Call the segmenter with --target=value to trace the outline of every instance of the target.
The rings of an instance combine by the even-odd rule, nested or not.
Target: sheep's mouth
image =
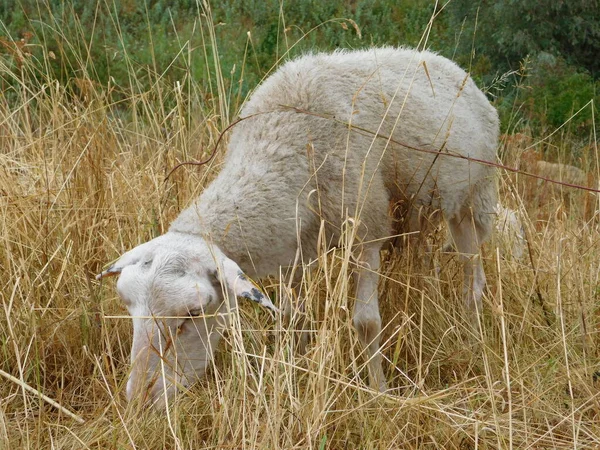
[[[121,272],[121,270],[115,270],[111,268],[108,269],[96,275],[94,279],[99,280],[109,277],[118,276]]]

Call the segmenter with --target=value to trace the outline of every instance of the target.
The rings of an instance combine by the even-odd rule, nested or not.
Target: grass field
[[[502,241],[486,244],[483,255],[489,283],[477,332],[470,329],[460,298],[460,269],[453,255],[435,254],[443,269],[438,279],[419,266],[420,248],[389,255],[380,289],[384,328],[385,369],[392,391],[384,395],[367,389],[363,358],[352,325],[351,258],[344,248],[325,251],[306,271],[303,284],[313,337],[306,355],[292,352],[294,335],[254,305],[243,303],[205,379],[182,394],[167,414],[127,406],[124,397],[132,328],[110,280],[100,283],[93,278],[103,266],[130,248],[162,233],[176,216],[217,174],[224,154],[221,150],[209,166],[180,168],[165,182],[165,175],[180,161],[207,157],[241,100],[227,88],[214,55],[206,54],[206,64],[216,69],[209,93],[192,83],[166,85],[157,73],[149,91],[137,90],[138,71],[131,65],[131,86],[111,97],[113,87],[97,85],[83,75],[66,86],[44,77],[43,67],[53,56],[45,52],[35,61],[15,48],[14,67],[0,66],[11,83],[0,97],[0,300],[0,369],[14,378],[2,375],[0,385],[0,448],[54,449],[109,448],[440,448],[444,449],[529,448],[600,448],[600,363],[599,359],[600,233],[594,196],[577,189],[558,187],[507,171],[499,171],[502,203],[518,211],[526,231],[528,247],[522,260],[501,256]],[[525,148],[546,148],[553,159],[583,167],[597,180],[595,135],[584,145],[559,132],[552,136],[532,136],[525,141],[507,137],[500,152],[503,163],[514,166]],[[276,280],[261,280],[273,298],[279,298],[285,288]],[[42,394],[62,407],[51,406]]]

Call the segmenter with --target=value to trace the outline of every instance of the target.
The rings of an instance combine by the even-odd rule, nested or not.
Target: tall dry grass
[[[150,91],[140,91],[133,65],[131,87],[121,91],[119,102],[111,102],[111,86],[100,86],[84,78],[67,87],[40,76],[40,62],[24,58],[18,72],[0,60],[2,77],[12,77],[12,87],[0,97],[0,264],[2,268],[0,330],[0,369],[14,377],[0,382],[0,448],[447,448],[599,448],[598,323],[600,233],[595,218],[584,221],[582,192],[570,191],[568,203],[558,190],[542,206],[528,199],[546,185],[520,182],[519,176],[501,173],[503,203],[519,211],[527,232],[528,249],[522,261],[501,257],[499,249],[490,243],[483,251],[489,284],[477,332],[469,328],[460,298],[460,269],[453,255],[434,254],[443,270],[436,278],[419,264],[422,249],[408,248],[387,258],[380,287],[384,329],[382,341],[391,393],[382,395],[366,388],[363,356],[352,326],[352,259],[347,249],[322,249],[318,260],[303,268],[303,288],[312,339],[306,355],[293,352],[297,335],[252,305],[242,304],[204,380],[182,394],[167,415],[128,406],[123,399],[131,340],[130,324],[111,282],[99,283],[92,277],[122,252],[163,232],[178,212],[215,176],[223,157],[220,152],[209,167],[179,169],[166,183],[163,178],[178,161],[205,156],[230,118],[228,95],[220,70],[208,103],[204,91],[164,85],[158,73]],[[286,294],[286,284],[264,279],[268,293],[277,298]],[[522,149],[508,144],[502,158],[511,162]],[[206,53],[206,65],[213,65],[219,56]],[[41,398],[42,394],[60,404],[61,410]],[[67,410],[83,418],[84,424],[69,416]],[[561,141],[567,154],[569,139]]]

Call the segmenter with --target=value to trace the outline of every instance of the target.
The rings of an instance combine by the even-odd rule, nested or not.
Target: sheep
[[[597,199],[595,193],[587,191],[582,192],[575,186],[590,187],[598,187],[594,175],[572,165],[561,163],[554,163],[540,160],[535,163],[535,167],[533,173],[548,180],[560,181],[574,186],[566,186],[552,183],[547,183],[541,179],[536,180],[536,190],[538,197],[538,204],[543,205],[549,202],[548,196],[561,199],[564,205],[569,209],[576,205],[581,207],[580,211],[582,218],[586,221],[592,220],[596,213],[596,209]],[[543,183],[545,188],[540,189]],[[579,196],[583,194],[583,199]]]
[[[525,253],[525,249],[527,244],[525,230],[519,217],[518,212],[505,206],[498,202],[495,208],[494,230],[491,240],[493,248],[498,248],[502,258],[506,260],[521,261]],[[456,250],[452,241],[452,237],[446,231],[445,242],[441,252],[446,253],[455,253]],[[441,264],[437,261],[431,261],[427,258],[425,266],[430,266],[432,262],[435,276],[439,278],[441,271]],[[426,250],[430,254],[434,251],[431,245]]]
[[[560,181],[576,185],[583,186],[587,186],[588,176],[583,170],[568,164],[547,162],[547,161],[540,160],[536,162],[534,173],[550,180]]]
[[[299,247],[305,261],[317,258],[317,241],[339,245],[343,224],[355,223],[356,235],[352,249],[357,264],[353,274],[357,294],[352,318],[360,342],[366,347],[370,386],[385,392],[387,388],[379,350],[381,323],[377,293],[381,247],[394,231],[423,231],[423,217],[445,218],[464,266],[463,302],[472,310],[480,308],[485,279],[479,248],[493,230],[497,195],[495,172],[499,129],[498,114],[468,75],[451,61],[432,52],[390,47],[308,54],[285,63],[256,89],[240,111],[243,119],[233,127],[222,170],[200,196],[172,222],[166,233],[127,252],[97,278],[120,274],[116,288],[133,319],[132,370],[125,389],[128,400],[142,396],[162,406],[178,388],[202,376],[220,339],[217,315],[235,308],[237,296],[252,300],[278,314],[271,300],[250,280],[278,274],[295,261]],[[405,218],[403,230],[395,230],[390,205]],[[470,158],[492,162],[484,165]]]
[[[538,218],[547,220],[544,207],[550,204],[551,199],[559,200],[561,205],[569,210],[575,205],[583,205],[581,212],[584,220],[588,221],[594,217],[596,209],[596,199],[594,194],[590,192],[582,193],[576,186],[593,187],[597,185],[594,175],[570,164],[549,162],[542,159],[542,152],[529,148],[519,154],[518,167],[525,172],[535,175],[537,177],[530,177],[524,174],[520,179],[520,187],[527,204],[538,206]],[[574,186],[553,183],[558,182],[569,184]],[[583,194],[583,199],[577,196]]]
[[[509,208],[504,206],[499,202],[496,206],[496,214],[494,240],[500,250],[500,255],[506,259],[510,259],[519,261],[524,257],[525,249],[527,243],[524,229],[517,212]]]
[[[542,160],[542,155],[539,151],[532,149],[527,149],[520,154],[519,159],[519,165],[524,171],[529,172],[549,180],[558,181],[581,186],[587,186],[589,181],[589,177],[587,173],[581,169],[572,165],[561,163],[554,163]],[[537,185],[541,185],[543,180],[538,179],[534,181]]]

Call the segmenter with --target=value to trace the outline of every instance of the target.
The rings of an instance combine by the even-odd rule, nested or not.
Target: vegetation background
[[[367,47],[374,45],[404,45],[434,50],[467,68],[480,85],[496,98],[505,130],[531,125],[544,131],[557,128],[567,122],[578,131],[589,132],[592,120],[590,107],[575,116],[571,116],[598,96],[600,37],[600,6],[597,0],[578,0],[548,3],[535,0],[480,2],[457,0],[446,2],[411,0],[396,2],[385,0],[348,1],[336,0],[325,2],[305,0],[295,2],[236,0],[210,4],[210,18],[203,19],[205,8],[197,0],[104,2],[96,1],[52,1],[26,0],[18,2],[3,0],[0,10],[1,32],[0,51],[8,57],[24,38],[22,50],[38,61],[47,59],[37,76],[45,81],[56,80],[81,94],[76,80],[88,80],[106,89],[114,102],[133,93],[148,92],[157,81],[169,86],[178,81],[183,86],[192,85],[208,94],[218,71],[223,74],[224,89],[233,96],[229,116],[235,116],[240,100],[283,60],[309,51]],[[218,66],[207,64],[206,55],[218,49]],[[214,39],[206,28],[210,23]],[[11,63],[20,65],[18,57]]]
[[[520,174],[502,170],[501,187],[503,202],[517,211],[527,232],[527,256],[522,260],[500,255],[502,246],[493,242],[484,252],[489,284],[479,333],[470,333],[453,279],[459,277],[453,258],[438,254],[445,266],[440,279],[426,274],[410,256],[414,249],[390,256],[381,288],[384,307],[386,369],[395,392],[381,397],[365,388],[360,353],[347,311],[349,260],[342,249],[323,251],[313,270],[306,269],[304,287],[313,324],[313,345],[306,356],[289,352],[292,335],[250,305],[242,305],[241,318],[229,332],[206,379],[183,396],[166,416],[132,408],[123,401],[131,337],[130,325],[112,287],[96,282],[92,276],[122,252],[163,232],[174,217],[217,173],[222,154],[208,168],[181,168],[165,183],[165,176],[178,162],[206,157],[249,93],[283,61],[308,51],[388,45],[404,45],[435,50],[468,70],[502,114],[501,162],[515,168],[526,154],[584,169],[589,187],[599,186],[595,107],[599,98],[600,8],[597,0],[541,2],[534,0],[452,0],[447,3],[421,0],[285,1],[74,1],[0,0],[0,297],[3,309],[0,319],[0,448],[597,448],[600,444],[598,370],[599,241],[596,197],[581,190],[553,186]],[[276,280],[263,280],[274,298],[285,289]],[[40,394],[53,398],[64,410],[51,406]],[[73,411],[86,421],[82,425],[64,411]]]

